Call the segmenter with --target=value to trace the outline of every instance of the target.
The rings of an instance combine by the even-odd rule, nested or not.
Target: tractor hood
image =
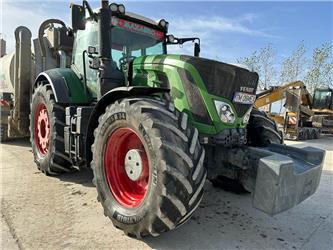
[[[199,129],[201,131],[209,131],[209,134],[215,134],[225,128],[242,128],[246,126],[247,122],[245,118],[247,113],[254,104],[251,102],[244,102],[234,101],[236,95],[251,96],[255,95],[258,82],[258,74],[241,67],[212,60],[184,55],[150,55],[136,58],[133,62],[133,85],[147,85],[153,87],[160,87],[169,88],[176,107],[181,111],[187,112],[191,117],[193,122],[205,124],[205,128]],[[234,112],[236,119],[231,123],[223,123],[220,118],[218,109],[215,104],[216,101],[227,103]]]
[[[225,98],[232,101],[236,92],[244,92],[250,94],[255,94],[257,89],[258,81],[258,74],[241,67],[213,60],[195,57],[185,56],[181,56],[182,60],[194,66],[198,72],[207,89],[208,93],[216,96],[220,96]],[[248,105],[240,104],[234,104],[237,114],[241,117],[248,109]]]
[[[234,96],[236,92],[242,92],[255,95],[258,83],[258,74],[241,67],[213,60],[185,55],[160,55],[158,56],[146,56],[137,58],[134,62],[134,65],[150,64],[170,66],[177,66],[186,69],[193,79],[187,79],[193,81],[197,84],[197,75],[205,86],[208,93],[215,96],[222,97],[228,100],[233,100]],[[243,104],[236,104],[235,102],[234,106],[238,116],[243,116],[249,108],[249,105]],[[189,77],[189,74],[185,75]]]
[[[233,91],[237,90],[238,91],[248,92],[254,94],[255,94],[258,82],[258,74],[242,67],[213,60],[203,58],[188,56],[181,56],[182,60],[194,66],[200,75],[206,86],[209,92],[228,97],[232,99],[233,95]]]

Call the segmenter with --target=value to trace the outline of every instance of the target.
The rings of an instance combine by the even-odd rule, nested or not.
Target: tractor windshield
[[[314,96],[313,105],[314,108],[323,109],[330,109],[332,106],[333,97],[332,94],[332,90],[315,90]]]
[[[120,60],[123,58],[130,58],[137,57],[145,55],[156,55],[165,53],[165,33],[159,30],[150,27],[113,16],[112,19],[112,57],[115,62],[119,65]]]

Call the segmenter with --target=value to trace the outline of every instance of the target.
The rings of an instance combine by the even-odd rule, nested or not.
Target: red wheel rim
[[[45,156],[48,151],[50,138],[50,125],[48,112],[46,107],[44,103],[39,103],[37,107],[34,118],[34,137],[35,143],[39,152],[39,153],[42,157]]]
[[[111,134],[107,141],[107,145],[105,150],[104,163],[105,172],[109,188],[117,202],[128,208],[134,208],[139,206],[144,199],[147,192],[149,180],[149,165],[147,155],[143,144],[136,132],[129,128],[119,128]]]

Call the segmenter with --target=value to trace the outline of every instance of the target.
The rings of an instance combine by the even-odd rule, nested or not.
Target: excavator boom
[[[313,103],[313,98],[302,81],[293,81],[280,86],[272,87],[270,89],[257,94],[257,99],[254,105],[258,108],[264,108],[268,114],[282,129],[287,139],[312,139],[319,138],[320,134],[320,123],[315,123],[316,127],[312,122],[312,119],[315,113],[312,109]],[[285,110],[283,114],[271,112],[271,107],[274,102],[285,100],[284,106]]]

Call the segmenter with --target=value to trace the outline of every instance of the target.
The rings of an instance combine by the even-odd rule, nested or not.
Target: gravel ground
[[[148,237],[141,241],[127,237],[122,232],[113,227],[111,222],[104,216],[101,206],[97,203],[95,188],[91,185],[92,174],[90,170],[58,177],[47,177],[40,173],[33,162],[29,141],[22,140],[14,141],[0,146],[1,161],[0,187],[1,201],[1,243],[2,249],[144,249],[148,248],[161,249],[333,249],[333,137],[326,136],[320,139],[306,142],[286,142],[298,146],[314,146],[327,150],[326,159],[319,189],[313,196],[294,208],[274,217],[270,217],[251,207],[251,198],[249,194],[237,195],[213,188],[208,181],[205,186],[205,195],[201,204],[190,221],[179,229],[164,234],[157,238]]]

